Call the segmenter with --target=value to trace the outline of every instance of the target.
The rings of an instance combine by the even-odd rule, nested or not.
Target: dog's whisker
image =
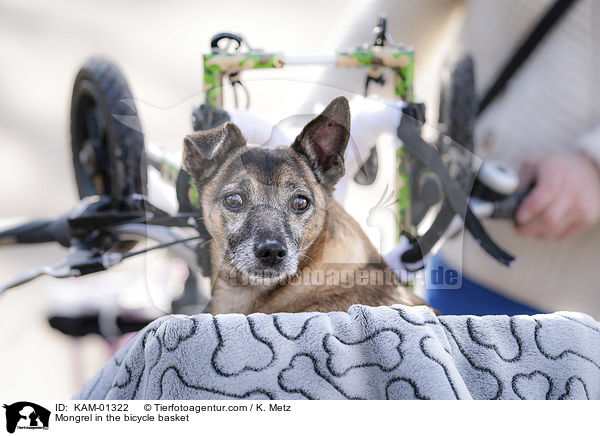
[[[229,282],[231,276],[234,270],[233,268],[230,268],[229,273],[227,277],[226,282]]]
[[[199,248],[203,247],[210,242],[213,241],[213,238],[210,238],[210,239],[200,242],[198,245]]]
[[[301,255],[302,257],[310,259],[311,261],[316,263],[316,261],[314,259],[307,255],[303,253],[301,253]]]
[[[304,254],[301,254],[302,257],[308,259],[314,263],[316,263],[313,259],[308,256]],[[311,271],[315,271],[314,270],[310,264],[309,262],[304,262],[305,266],[307,266]]]
[[[215,273],[215,277],[218,277],[221,272],[223,269],[223,267],[227,265],[227,262],[224,260],[221,262],[216,274]]]

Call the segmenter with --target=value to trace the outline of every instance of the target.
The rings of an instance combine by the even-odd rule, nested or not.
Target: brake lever
[[[6,282],[0,284],[0,296],[7,290],[29,282],[41,276],[46,275],[56,278],[60,278],[75,277],[80,275],[80,272],[71,268],[67,259],[65,259],[55,264],[47,266],[35,267],[17,275]]]
[[[494,203],[494,210],[490,218],[503,219],[510,219],[516,222],[515,219],[516,212],[525,198],[530,194],[534,187],[533,183],[526,189],[520,192],[518,192],[510,196],[503,200],[498,201]]]
[[[36,267],[21,273],[6,282],[0,284],[0,297],[7,290],[27,283],[44,275],[56,278],[64,278],[77,277],[105,270],[121,262],[125,258],[124,254],[109,252],[97,255],[91,251],[83,248],[85,245],[80,245],[81,248],[73,251],[64,259],[56,264]],[[73,240],[74,246],[81,244],[81,241]]]
[[[47,275],[56,278],[62,278],[77,277],[90,274],[108,269],[131,257],[139,255],[173,245],[203,239],[203,235],[198,235],[187,238],[176,239],[136,251],[124,254],[113,252],[107,252],[102,254],[98,254],[85,248],[85,244],[81,241],[76,239],[73,240],[73,246],[81,248],[75,250],[65,259],[53,265],[37,267],[26,271],[14,277],[8,281],[0,284],[0,296],[7,290],[29,282],[43,275]],[[201,243],[204,244],[210,242],[210,238]]]

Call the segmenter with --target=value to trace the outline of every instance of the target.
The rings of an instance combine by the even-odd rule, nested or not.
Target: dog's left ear
[[[297,153],[306,158],[318,181],[330,189],[344,174],[344,163],[343,158],[350,136],[350,109],[346,97],[337,97],[326,107],[322,113],[306,125],[293,144],[292,149]]]
[[[239,148],[244,146],[246,142],[239,129],[232,122],[227,122],[221,126],[207,131],[195,132],[185,137],[184,141],[183,168],[194,178],[197,183],[201,183],[207,180],[214,175],[217,170],[231,154]]]

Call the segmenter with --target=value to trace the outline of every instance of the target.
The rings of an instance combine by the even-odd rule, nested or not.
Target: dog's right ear
[[[207,131],[195,132],[185,137],[184,142],[183,167],[198,183],[204,182],[214,175],[217,170],[232,152],[244,146],[246,142],[243,136],[237,126],[230,122],[227,122],[221,126]]]
[[[325,186],[332,188],[335,184],[345,173],[343,157],[350,137],[350,109],[346,97],[338,97],[327,106],[322,113],[306,125],[291,147],[294,151],[305,158],[316,176],[318,181]]]

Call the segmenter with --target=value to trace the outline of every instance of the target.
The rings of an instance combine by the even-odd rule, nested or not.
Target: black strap
[[[425,165],[438,176],[441,180],[448,206],[463,219],[466,228],[471,234],[479,245],[489,254],[501,263],[508,266],[512,264],[515,258],[496,244],[487,233],[485,229],[470,208],[467,196],[457,182],[451,177],[445,164],[436,149],[425,141],[421,136],[419,121],[411,117],[408,109],[404,107],[402,119],[397,131],[398,136],[412,157]]]
[[[510,58],[493,84],[488,89],[480,101],[478,108],[478,116],[482,113],[502,90],[510,79],[532,53],[543,38],[553,26],[577,0],[556,0],[544,16],[540,20],[525,40],[521,44]]]

